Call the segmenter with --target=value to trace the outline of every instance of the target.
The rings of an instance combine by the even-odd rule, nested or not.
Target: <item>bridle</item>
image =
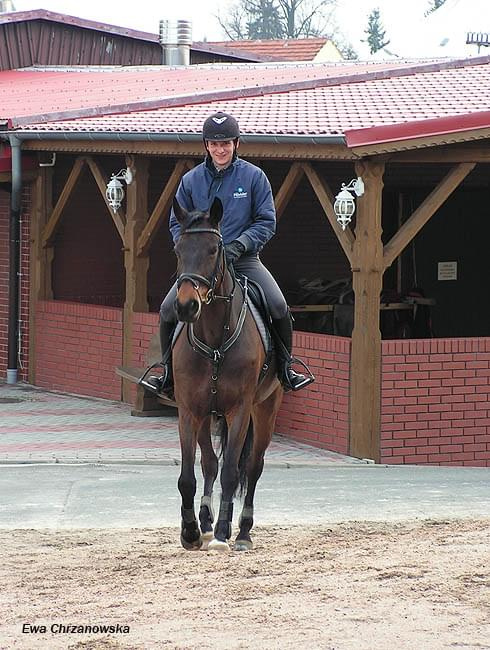
[[[223,298],[227,299],[230,297],[224,296],[217,296],[215,291],[218,283],[218,278],[220,274],[223,281],[225,267],[224,250],[224,246],[221,233],[218,229],[208,228],[195,228],[193,229],[186,229],[182,231],[180,236],[201,233],[208,233],[216,235],[219,238],[218,251],[214,270],[210,279],[196,273],[183,273],[178,276],[177,281],[177,288],[179,289],[184,281],[189,281],[199,296],[199,287],[202,283],[209,288],[203,303],[210,304],[216,298]]]
[[[230,323],[233,299],[237,285],[235,274],[232,266],[228,269],[231,275],[233,283],[231,291],[228,295],[218,295],[215,290],[220,286],[224,279],[226,267],[223,239],[220,231],[212,228],[194,228],[181,231],[181,236],[199,233],[208,233],[216,235],[219,239],[219,247],[214,270],[210,279],[196,273],[181,273],[177,279],[177,289],[181,286],[184,281],[189,281],[200,298],[199,287],[201,283],[209,288],[204,301],[206,305],[218,299],[226,301],[226,310],[224,319],[222,341],[217,349],[210,346],[195,335],[193,323],[188,323],[187,330],[188,341],[194,351],[212,362],[211,385],[211,399],[210,414],[223,415],[218,411],[217,402],[217,394],[219,371],[226,352],[236,343],[242,331],[248,307],[248,285],[247,278],[244,278],[243,291],[243,301],[234,331],[230,335]],[[221,278],[218,282],[219,275]]]

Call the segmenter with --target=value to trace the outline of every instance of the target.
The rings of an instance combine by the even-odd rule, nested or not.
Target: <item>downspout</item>
[[[18,365],[19,345],[18,341],[19,331],[20,301],[19,297],[20,289],[20,225],[22,178],[21,147],[21,141],[14,135],[8,135],[12,153],[11,172],[12,181],[10,207],[9,238],[9,303],[8,326],[8,352],[7,375],[7,384],[16,384],[18,377]]]

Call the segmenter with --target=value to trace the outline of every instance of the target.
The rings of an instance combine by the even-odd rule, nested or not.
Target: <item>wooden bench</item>
[[[115,373],[123,379],[136,384],[136,398],[134,407],[131,412],[132,415],[142,417],[157,416],[176,415],[177,404],[172,400],[162,397],[158,397],[146,390],[138,384],[139,380],[145,371],[147,367],[161,360],[161,351],[158,332],[151,339],[146,358],[147,365],[145,368],[129,367],[116,367]]]

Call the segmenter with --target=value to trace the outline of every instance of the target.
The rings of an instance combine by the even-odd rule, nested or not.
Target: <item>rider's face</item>
[[[234,152],[234,140],[218,141],[207,140],[206,142],[208,150],[214,164],[218,168],[226,168],[231,163]],[[238,148],[238,141],[237,146]]]

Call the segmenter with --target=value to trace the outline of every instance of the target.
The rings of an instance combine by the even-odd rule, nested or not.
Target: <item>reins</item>
[[[216,300],[224,300],[226,304],[226,311],[224,321],[222,340],[218,348],[213,348],[197,337],[194,332],[194,323],[187,323],[187,337],[190,345],[194,351],[212,362],[213,366],[211,378],[212,382],[211,391],[211,414],[221,415],[217,409],[217,385],[220,368],[226,352],[234,345],[240,336],[244,325],[248,306],[248,280],[244,277],[243,292],[243,301],[234,332],[229,336],[233,300],[237,284],[235,274],[232,267],[228,269],[232,279],[233,285],[229,295],[216,295],[216,289],[218,285],[218,276],[222,275],[220,285],[224,280],[226,269],[226,262],[222,237],[219,230],[210,228],[185,229],[180,236],[198,233],[208,233],[215,234],[219,239],[219,247],[215,267],[211,279],[207,278],[196,273],[184,273],[179,275],[177,279],[178,289],[185,280],[190,281],[197,292],[200,283],[205,284],[209,289],[206,295],[205,304],[209,305]]]

